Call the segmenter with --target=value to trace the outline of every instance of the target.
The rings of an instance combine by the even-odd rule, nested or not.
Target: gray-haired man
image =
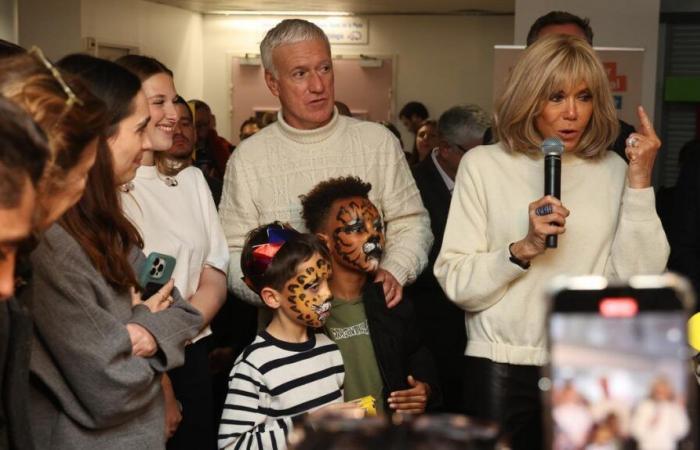
[[[281,106],[278,121],[242,142],[227,164],[220,213],[231,253],[229,272],[230,288],[240,297],[252,303],[260,303],[241,280],[240,254],[246,233],[259,225],[275,220],[288,222],[297,229],[304,229],[299,196],[309,191],[319,182],[334,177],[355,175],[372,184],[371,200],[380,210],[386,224],[387,247],[375,280],[383,283],[388,305],[393,306],[401,300],[403,284],[415,280],[427,263],[427,256],[432,240],[428,216],[396,138],[381,125],[340,116],[334,106],[334,75],[329,41],[321,29],[307,21],[288,18],[269,31],[260,45],[267,87],[279,99]]]
[[[415,283],[407,289],[406,295],[413,299],[425,344],[434,356],[439,375],[441,389],[443,393],[443,408],[444,412],[461,413],[463,405],[462,398],[463,373],[454,367],[460,367],[466,345],[466,334],[463,313],[457,306],[446,297],[433,274],[433,267],[442,243],[457,169],[464,154],[474,146],[482,144],[484,132],[489,126],[488,115],[476,104],[452,107],[441,115],[438,122],[439,144],[423,161],[413,168],[413,173],[423,201],[430,215],[432,231],[435,237],[435,243],[430,253],[428,266]]]

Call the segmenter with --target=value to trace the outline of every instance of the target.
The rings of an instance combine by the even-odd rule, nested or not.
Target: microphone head
[[[545,156],[552,155],[560,156],[564,151],[565,148],[563,143],[560,138],[556,137],[548,137],[542,141],[541,146],[541,150]]]

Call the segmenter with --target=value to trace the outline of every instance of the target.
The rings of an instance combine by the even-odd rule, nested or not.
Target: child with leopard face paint
[[[330,259],[325,245],[314,235],[299,233],[288,226],[276,222],[255,229],[249,233],[242,252],[241,265],[245,283],[260,296],[273,315],[271,322],[241,354],[235,363],[230,376],[229,387],[219,429],[219,448],[285,449],[288,434],[295,423],[309,414],[317,418],[330,414],[360,418],[365,413],[356,404],[343,402],[344,365],[338,347],[326,336],[313,330],[322,326],[328,317],[331,305],[331,294],[328,283],[331,272]]]
[[[326,333],[339,347],[345,363],[345,400],[350,401],[370,395],[375,398],[377,412],[421,413],[440,402],[441,395],[437,388],[437,376],[433,360],[416,331],[416,319],[410,299],[405,299],[397,306],[391,309],[387,308],[381,284],[373,283],[372,275],[378,268],[385,245],[384,227],[381,215],[368,196],[372,186],[356,177],[334,178],[320,183],[302,198],[303,215],[307,228],[325,241],[329,250],[333,274],[329,284],[334,297],[331,314],[325,324]]]

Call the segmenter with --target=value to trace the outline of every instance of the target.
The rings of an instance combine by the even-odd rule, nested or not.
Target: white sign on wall
[[[642,91],[642,69],[644,54],[644,50],[640,48],[616,48],[594,47],[606,71],[611,87],[614,102],[619,118],[633,125],[638,124],[636,109],[641,103]],[[494,62],[494,86],[493,93],[495,101],[505,87],[508,76],[511,70],[524,50],[524,46],[514,46],[496,45],[495,49]]]
[[[367,18],[355,17],[351,15],[346,17],[331,17],[320,19],[315,18],[310,20],[324,30],[331,44],[368,44],[368,22]]]

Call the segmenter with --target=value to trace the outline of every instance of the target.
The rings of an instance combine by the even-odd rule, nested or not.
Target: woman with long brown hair
[[[116,61],[139,77],[148,100],[153,124],[146,129],[152,140],[153,158],[145,157],[129,189],[120,196],[125,213],[142,234],[146,252],[155,251],[173,256],[178,261],[173,274],[176,286],[182,294],[204,317],[203,329],[186,348],[185,365],[169,372],[163,383],[166,406],[166,431],[172,435],[167,444],[169,450],[198,448],[213,450],[216,446],[216,429],[214,425],[218,419],[213,416],[212,384],[208,361],[210,322],[226,300],[226,272],[229,258],[228,249],[215,205],[203,174],[198,168],[192,166],[191,154],[196,140],[191,120],[181,120],[187,106],[177,96],[171,71],[157,59],[136,55],[128,55]],[[169,120],[173,115],[177,119],[173,124]]]
[[[184,343],[198,331],[201,320],[200,315],[178,296],[168,297],[166,288],[143,303],[136,291],[138,284],[133,268],[143,262],[140,237],[121,212],[116,187],[133,177],[143,150],[151,144],[143,132],[150,117],[138,80],[113,63],[84,55],[65,58],[59,65],[61,69],[79,76],[106,105],[107,124],[97,142],[95,163],[90,170],[84,195],[59,221],[48,229],[31,257],[34,275],[25,293],[33,304],[36,327],[31,366],[31,419],[35,446],[40,449],[87,449],[164,448],[163,409],[159,375],[166,370],[182,363]]]
[[[31,183],[35,185],[31,209],[31,233],[30,237],[17,235],[18,220],[14,220],[2,231],[16,234],[14,242],[0,243],[0,265],[9,270],[8,285],[0,290],[17,295],[3,304],[0,314],[0,356],[4,360],[0,364],[0,415],[3,419],[0,428],[0,448],[33,449],[32,434],[27,432],[30,421],[28,409],[29,397],[29,370],[32,341],[32,317],[29,302],[21,295],[32,274],[28,255],[42,233],[79,199],[83,192],[88,172],[95,159],[97,137],[105,125],[105,108],[102,102],[91,94],[80,81],[57,71],[36,47],[28,53],[20,47],[13,47],[10,55],[4,45],[0,62],[0,94],[5,101],[24,111],[28,116],[25,120],[33,123],[22,126],[28,130],[33,129],[33,142],[24,142],[21,157],[35,159]],[[6,117],[2,119],[5,137],[10,138],[20,132],[17,120],[24,116],[8,108],[2,110]],[[0,175],[1,184],[13,184],[13,177],[22,176],[22,172],[16,169]],[[43,141],[44,155],[40,157],[32,147],[36,147],[38,141]],[[11,142],[5,142],[0,152],[11,152]],[[13,202],[8,193],[2,191],[2,202]]]

